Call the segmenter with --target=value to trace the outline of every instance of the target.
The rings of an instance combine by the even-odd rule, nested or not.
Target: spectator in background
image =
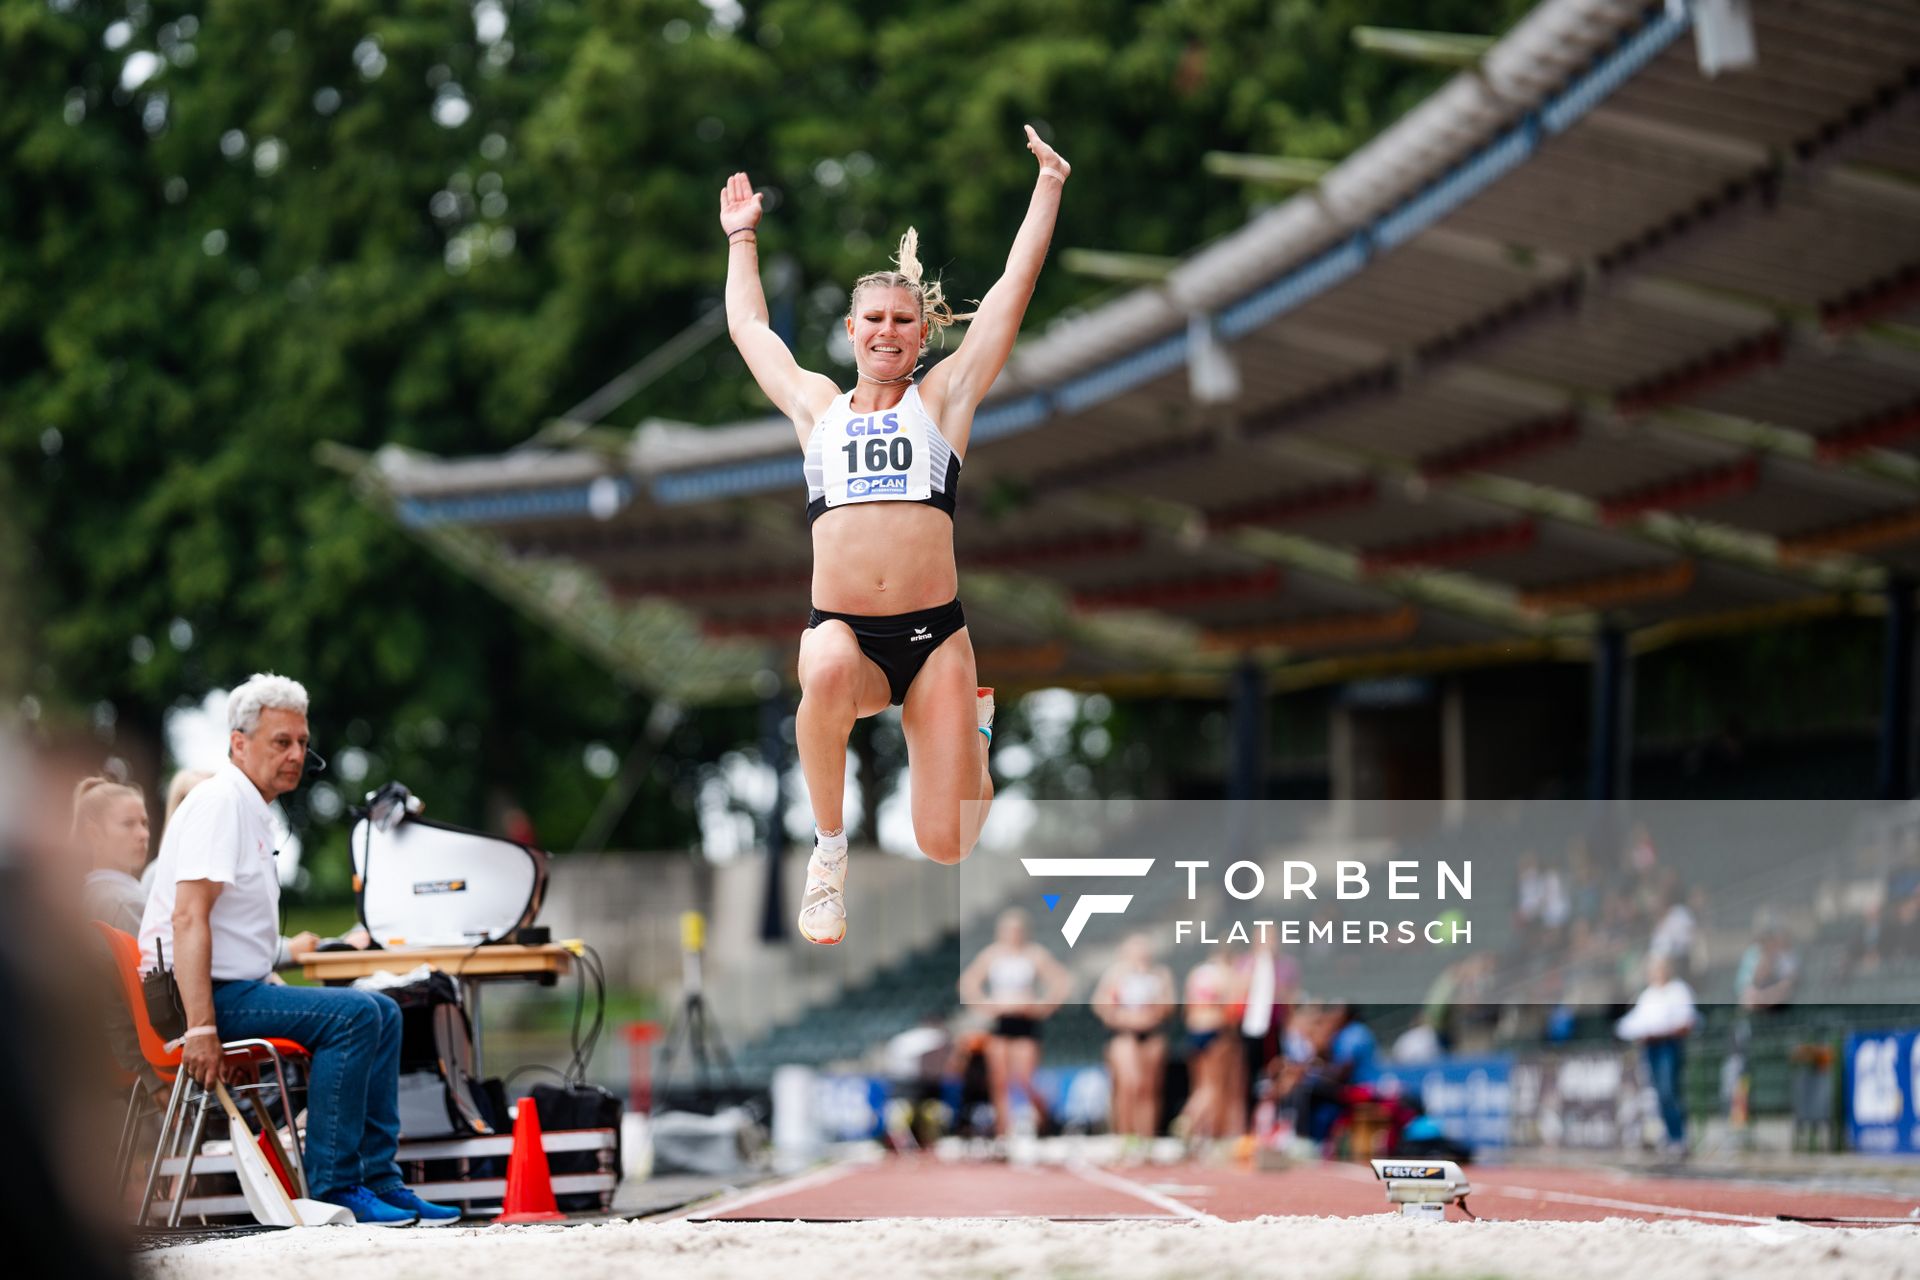
[[[1544,866],[1539,873],[1539,918],[1540,942],[1544,947],[1557,950],[1564,940],[1565,931],[1572,914],[1571,899],[1566,878],[1558,866]]]
[[[1693,993],[1687,982],[1677,976],[1673,959],[1665,953],[1653,953],[1647,959],[1647,985],[1630,1011],[1615,1024],[1618,1037],[1641,1045],[1659,1105],[1666,1136],[1666,1154],[1682,1159],[1686,1153],[1686,1115],[1682,1090],[1685,1040],[1698,1020]]]
[[[186,768],[176,771],[168,783],[164,808],[162,829],[163,833],[181,804],[194,787],[212,776],[211,772],[203,769]],[[144,891],[150,894],[158,862],[149,862],[141,878],[141,883]]]
[[[1377,1074],[1375,1037],[1365,1023],[1357,1018],[1348,1004],[1326,1004],[1311,1021],[1305,1034],[1313,1056],[1305,1063],[1293,1062],[1283,1065],[1277,1081],[1281,1096],[1286,1098],[1296,1134],[1315,1143],[1324,1142],[1345,1111],[1347,1090],[1352,1086],[1370,1084]]]
[[[307,693],[285,676],[257,675],[233,690],[228,700],[229,759],[214,776],[192,790],[163,834],[156,882],[140,929],[145,965],[151,971],[163,956],[174,972],[187,1021],[180,1068],[205,1089],[232,1073],[222,1042],[253,1037],[293,1038],[312,1051],[305,1166],[314,1198],[347,1207],[362,1225],[451,1224],[461,1217],[459,1209],[424,1201],[405,1186],[397,1162],[401,1013],[390,996],[358,990],[276,985],[269,981],[278,946],[279,882],[274,858],[278,836],[269,804],[301,783],[308,747]]]
[[[1175,1134],[1192,1144],[1229,1136],[1232,1132],[1231,1115],[1239,1109],[1239,1098],[1232,1086],[1235,1065],[1239,1056],[1235,980],[1226,963],[1210,954],[1188,973],[1184,993],[1189,1096],[1172,1127]]]
[[[1658,853],[1650,831],[1644,823],[1636,823],[1625,848],[1624,858],[1628,872],[1636,876],[1645,876],[1652,873],[1658,865]]]
[[[1577,837],[1569,843],[1567,862],[1571,916],[1575,921],[1595,922],[1601,914],[1604,885],[1603,879],[1585,840]]]
[[[1093,1011],[1111,1032],[1107,1053],[1112,1082],[1111,1132],[1140,1140],[1154,1137],[1158,1130],[1160,1100],[1166,1057],[1166,1043],[1159,1029],[1175,1005],[1175,988],[1169,969],[1154,959],[1150,942],[1143,933],[1128,937],[1117,959],[1100,980],[1093,997]]]
[[[73,799],[71,832],[75,851],[89,861],[82,903],[90,918],[101,920],[125,932],[138,934],[147,896],[137,877],[148,862],[150,835],[145,799],[139,788],[100,777],[90,777],[77,784]]]
[[[1879,949],[1885,957],[1894,958],[1920,956],[1920,864],[1912,864],[1890,873],[1884,902],[1879,919]]]
[[[1649,956],[1670,960],[1674,974],[1683,974],[1688,970],[1698,939],[1698,921],[1692,909],[1682,900],[1675,884],[1666,884],[1658,891],[1656,920],[1648,947]]]
[[[72,818],[68,800],[75,773],[61,771],[51,758],[28,756],[0,724],[0,1024],[6,1027],[10,1044],[0,1075],[0,1147],[6,1154],[1,1212],[12,1275],[57,1274],[64,1280],[132,1280],[121,1198],[108,1175],[120,1111],[99,1101],[113,1091],[94,1013],[95,991],[85,964],[76,964],[73,939],[94,933],[79,912],[79,875],[71,846]],[[92,752],[76,743],[75,757]]]
[[[1540,926],[1545,888],[1537,854],[1529,850],[1522,853],[1518,861],[1514,918],[1515,930],[1521,947],[1532,947]]]
[[[1791,1001],[1799,970],[1799,963],[1784,925],[1768,910],[1762,909],[1756,919],[1754,940],[1744,952],[1737,971],[1735,987],[1740,1008],[1748,1012],[1774,1011]]]
[[[954,1043],[941,1012],[929,1011],[917,1025],[893,1036],[886,1043],[883,1053],[884,1068],[893,1092],[888,1108],[901,1103],[907,1108],[907,1128],[917,1146],[926,1148],[939,1138],[942,1127],[938,1117],[946,1067],[954,1052]]]
[[[1489,951],[1466,956],[1450,965],[1435,978],[1425,995],[1423,1017],[1433,1029],[1444,1049],[1456,1053],[1479,1053],[1491,1049],[1494,1025],[1499,1013],[1492,1000],[1497,975],[1495,955]]]
[[[191,791],[214,775],[211,771],[200,769],[183,769],[176,772],[169,784],[164,822],[170,824],[175,813]],[[275,970],[293,967],[296,957],[314,949],[320,942],[319,936],[311,931],[302,931],[294,935],[280,935],[273,965]],[[355,949],[364,949],[370,940],[364,929],[356,924],[352,932],[359,936],[346,938]],[[274,974],[269,981],[282,981]]]
[[[169,781],[163,818],[163,822],[170,822],[181,804],[195,786],[213,776],[212,771],[198,768],[186,768],[177,771]]]
[[[1011,1096],[1016,1088],[1024,1095],[1035,1115],[1036,1126],[1043,1134],[1052,1127],[1052,1119],[1034,1080],[1041,1058],[1040,1036],[1043,1025],[1072,993],[1073,979],[1066,969],[1029,935],[1026,913],[1010,908],[998,916],[994,940],[985,946],[959,978],[959,993],[966,1004],[985,1007],[992,1015],[987,1049],[998,1137],[1010,1136],[1012,1119]]]
[[[1426,1065],[1440,1060],[1445,1055],[1440,1039],[1428,1015],[1424,1012],[1416,1016],[1412,1025],[1395,1039],[1391,1052],[1391,1059],[1395,1065],[1408,1066]]]
[[[201,783],[214,776],[212,772],[204,769],[186,768],[177,771],[169,782],[163,821],[163,832],[189,793]],[[312,931],[303,931],[291,936],[281,935],[273,966],[276,970],[294,966],[297,957],[317,947],[322,940]],[[356,949],[365,949],[370,943],[370,937],[362,926],[356,924],[341,940]],[[149,865],[142,879],[143,897],[150,892],[157,861]],[[128,931],[138,933],[138,919]]]
[[[86,916],[136,936],[148,895],[136,877],[148,861],[150,838],[145,798],[139,788],[100,777],[88,777],[75,786],[70,823],[73,851],[89,863],[81,900]],[[120,1067],[144,1080],[149,1090],[162,1097],[166,1086],[145,1059],[120,983],[120,973],[98,937],[88,940],[100,947],[103,1023],[110,1050]]]
[[[988,1058],[989,1036],[983,1031],[976,1031],[957,1042],[947,1068],[947,1075],[958,1080],[959,1087],[953,1130],[957,1136],[971,1139],[990,1137],[994,1130],[993,1093]]]
[[[1279,951],[1270,935],[1264,933],[1232,962],[1244,1006],[1238,1027],[1243,1060],[1234,1076],[1243,1113],[1250,1114],[1269,1065],[1280,1053],[1284,1029],[1292,1003],[1297,997],[1299,966],[1291,957]]]

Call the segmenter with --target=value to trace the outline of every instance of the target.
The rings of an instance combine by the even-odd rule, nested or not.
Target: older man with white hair
[[[142,920],[141,946],[149,968],[163,955],[173,968],[187,1016],[182,1068],[204,1086],[225,1073],[222,1040],[279,1036],[300,1042],[312,1052],[308,1094],[305,1168],[314,1197],[349,1208],[360,1223],[380,1226],[439,1225],[458,1221],[459,1209],[422,1200],[404,1185],[396,1162],[401,1015],[394,1001],[382,994],[343,989],[292,987],[270,981],[279,944],[279,886],[271,802],[300,785],[309,743],[307,690],[287,677],[258,673],[229,695],[229,760],[187,795],[162,837],[155,883]]]

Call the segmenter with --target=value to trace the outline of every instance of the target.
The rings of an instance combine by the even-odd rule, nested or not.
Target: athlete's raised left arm
[[[954,448],[964,451],[973,413],[995,381],[1009,357],[1044,261],[1070,165],[1030,127],[1026,126],[1027,145],[1040,166],[1027,214],[1016,236],[1003,274],[983,298],[958,349],[926,377],[931,389],[944,394],[943,422],[955,428]]]

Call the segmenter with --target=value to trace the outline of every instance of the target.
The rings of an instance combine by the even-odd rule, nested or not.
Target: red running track
[[[948,1162],[928,1157],[891,1157],[877,1163],[835,1165],[684,1210],[674,1216],[696,1221],[850,1221],[906,1217],[963,1218],[1132,1219],[1242,1221],[1269,1215],[1357,1216],[1390,1212],[1382,1187],[1363,1166],[1317,1162],[1268,1173],[1233,1167],[1186,1165],[1105,1169],[1082,1165],[1016,1166],[998,1163]],[[1870,1193],[1806,1190],[1778,1185],[1697,1178],[1666,1178],[1566,1167],[1486,1166],[1467,1168],[1474,1190],[1467,1202],[1473,1213],[1487,1219],[1545,1221],[1654,1220],[1673,1219],[1751,1225],[1772,1222],[1780,1215],[1906,1220],[1917,1199]]]

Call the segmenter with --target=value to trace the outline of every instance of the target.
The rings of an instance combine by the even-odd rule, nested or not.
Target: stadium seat
[[[181,1050],[167,1047],[148,1017],[140,976],[141,953],[134,937],[101,921],[92,922],[107,943],[143,1056],[161,1079],[173,1085],[151,1161],[135,1225],[145,1226],[164,1158],[185,1138],[185,1164],[175,1184],[167,1225],[177,1227],[209,1111],[216,1110],[213,1093],[195,1084],[180,1068]],[[276,1087],[291,1128],[293,1111],[284,1068],[287,1059],[306,1061],[311,1055],[304,1045],[278,1037],[241,1039],[222,1043],[226,1056],[244,1061],[253,1070],[255,1083],[230,1087],[233,1094],[261,1094]],[[137,1082],[129,1096],[118,1155],[116,1187],[123,1191],[139,1123],[149,1111]],[[289,1161],[280,1161],[290,1196],[305,1197],[308,1191],[297,1132]],[[261,1068],[271,1067],[273,1085],[260,1080]],[[194,1111],[190,1130],[187,1125],[187,1111]],[[263,1103],[258,1109],[263,1119],[268,1115]]]

